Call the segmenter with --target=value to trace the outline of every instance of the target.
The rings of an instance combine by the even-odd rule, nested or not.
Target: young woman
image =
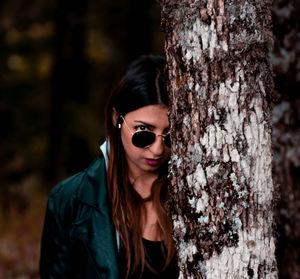
[[[178,278],[178,271],[173,241],[171,221],[167,215],[164,206],[168,198],[167,164],[170,153],[170,137],[167,113],[168,99],[163,72],[165,63],[163,58],[154,56],[143,56],[132,63],[122,79],[113,91],[108,102],[106,112],[106,130],[107,140],[101,147],[102,153],[87,169],[57,185],[51,192],[49,196],[42,240],[40,266],[41,278]]]

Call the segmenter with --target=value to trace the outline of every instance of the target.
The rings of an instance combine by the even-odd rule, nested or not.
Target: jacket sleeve
[[[71,265],[70,254],[70,242],[68,236],[66,232],[66,221],[63,217],[62,211],[63,213],[64,209],[60,207],[62,207],[63,201],[62,203],[58,200],[51,196],[49,196],[46,212],[45,220],[44,225],[42,236],[41,248],[40,265],[40,273],[41,279],[48,279],[69,278]]]

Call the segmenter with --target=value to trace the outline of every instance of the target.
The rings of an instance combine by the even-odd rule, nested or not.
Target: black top
[[[165,264],[165,260],[162,249],[162,243],[159,241],[152,241],[142,238],[145,251],[146,260],[157,273],[152,272],[145,264],[144,270],[141,276],[139,267],[131,276],[127,277],[130,279],[167,279],[165,278],[172,279],[177,279],[179,275],[179,271],[178,269],[176,255],[175,255],[170,263],[167,268],[163,272],[162,270]],[[120,255],[120,272],[122,275],[122,270],[124,270],[126,262],[125,257],[125,251],[121,248]]]

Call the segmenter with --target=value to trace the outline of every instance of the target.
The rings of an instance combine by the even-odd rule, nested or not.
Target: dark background
[[[86,1],[72,0],[8,0],[0,2],[0,264],[0,278],[39,278],[38,271],[39,245],[48,191],[59,181],[85,168],[98,154],[100,145],[104,139],[104,107],[105,101],[113,85],[121,76],[130,61],[142,54],[163,54],[163,34],[159,32],[160,18],[160,6],[155,0],[125,0],[90,0]],[[300,146],[299,119],[300,115],[299,86],[300,78],[299,41],[299,1],[284,1],[276,0],[274,4],[274,25],[275,43],[271,58],[274,67],[276,87],[274,101],[275,105],[273,113],[274,180],[281,196],[276,213],[280,234],[279,265],[281,278],[300,278],[299,254],[300,246],[300,195],[299,186]]]

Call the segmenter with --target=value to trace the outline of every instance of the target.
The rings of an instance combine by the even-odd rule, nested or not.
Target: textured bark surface
[[[174,227],[174,236],[178,251],[181,278],[277,278],[277,270],[275,256],[275,241],[273,227],[273,194],[270,116],[269,100],[273,89],[273,83],[268,54],[272,41],[270,8],[272,3],[268,1],[198,1],[161,1],[162,9],[162,27],[166,37],[165,46],[168,70],[168,83],[171,103],[170,110],[170,119],[172,142],[172,157],[170,168],[172,202],[170,206]]]

